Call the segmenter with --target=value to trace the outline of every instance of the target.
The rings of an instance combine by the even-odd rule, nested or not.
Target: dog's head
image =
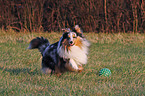
[[[79,26],[77,24],[72,30],[69,28],[62,29],[64,33],[63,34],[63,39],[64,37],[63,43],[64,41],[65,45],[71,46],[76,45],[77,42],[78,44],[78,39],[85,37],[81,34],[83,34],[83,32]]]

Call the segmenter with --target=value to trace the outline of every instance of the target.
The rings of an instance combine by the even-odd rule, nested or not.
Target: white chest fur
[[[70,47],[69,50],[64,50],[66,49],[61,46],[60,45],[57,49],[59,56],[65,59],[70,59],[70,64],[74,69],[78,69],[77,65],[78,65],[82,66],[80,65],[88,63],[87,62],[88,47],[90,46],[89,42],[85,39],[85,40],[82,39],[81,43],[82,41],[82,46],[81,47],[75,46],[75,45]]]

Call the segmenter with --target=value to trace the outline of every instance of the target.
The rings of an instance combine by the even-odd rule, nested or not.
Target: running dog
[[[60,74],[66,71],[70,71],[81,72],[83,69],[82,65],[87,63],[88,47],[89,49],[90,44],[83,35],[83,31],[81,29],[78,25],[75,25],[75,26],[72,30],[69,28],[62,29],[64,33],[63,34],[59,41],[53,44],[50,44],[48,40],[42,37],[41,38],[37,37],[30,42],[28,49],[33,49],[38,48],[42,55],[42,72],[46,74],[49,73],[55,73]]]

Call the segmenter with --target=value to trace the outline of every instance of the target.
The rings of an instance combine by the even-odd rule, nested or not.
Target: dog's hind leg
[[[49,68],[43,68],[41,69],[44,74],[51,74],[52,72],[53,71]]]
[[[57,66],[55,66],[55,72],[56,76],[60,77],[61,75],[61,71],[59,67]]]

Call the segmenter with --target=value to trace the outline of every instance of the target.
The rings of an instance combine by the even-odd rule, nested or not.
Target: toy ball
[[[99,71],[99,76],[104,76],[107,77],[105,76],[109,77],[111,74],[111,72],[108,68],[104,68]]]

